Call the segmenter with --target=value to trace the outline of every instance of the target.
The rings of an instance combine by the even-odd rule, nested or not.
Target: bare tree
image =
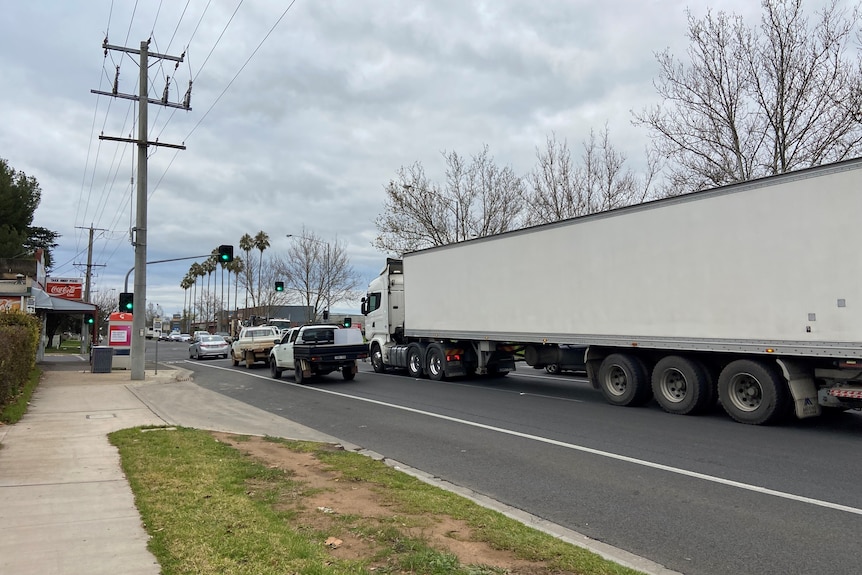
[[[566,141],[559,142],[554,135],[547,137],[545,150],[537,150],[537,166],[526,178],[530,189],[528,193],[526,224],[531,225],[551,222],[611,209],[644,201],[648,195],[658,167],[652,156],[648,157],[646,174],[641,178],[625,167],[626,157],[612,146],[609,139],[609,131],[607,125],[597,139],[595,132],[591,130],[589,140],[583,143],[583,152],[580,165],[574,163]]]
[[[306,307],[312,311],[313,315],[304,319],[308,322],[318,321],[324,309],[330,309],[338,303],[358,297],[356,290],[360,278],[348,261],[346,245],[337,239],[333,242],[324,242],[312,232],[303,228],[301,236],[293,236],[293,242],[288,251],[288,257],[284,260],[274,258],[274,264],[280,277],[285,278],[287,291],[297,295]]]
[[[154,318],[159,318],[163,317],[164,313],[162,308],[159,304],[152,302],[147,302],[146,309],[146,325],[152,326]]]
[[[387,197],[383,213],[377,217],[375,222],[379,233],[373,245],[380,250],[397,254],[426,247],[437,246],[502,232],[520,227],[524,201],[523,181],[508,167],[500,167],[492,160],[487,144],[478,155],[473,156],[469,163],[455,152],[443,153],[446,163],[446,180],[444,186],[429,181],[420,162],[398,169],[397,180],[390,181],[385,190]]]
[[[103,290],[94,290],[91,294],[90,303],[95,304],[98,309],[98,316],[97,320],[100,331],[107,334],[107,327],[110,316],[113,312],[119,311],[119,301],[117,292],[112,289],[105,289]]]
[[[852,62],[846,53],[860,17],[856,9],[849,14],[838,8],[837,0],[830,0],[811,26],[802,10],[802,0],[762,0],[763,14],[759,28],[748,27],[739,16],[708,12],[700,21],[688,13],[689,36],[688,63],[678,60],[667,50],[656,55],[662,72],[655,86],[664,103],[635,115],[635,124],[646,125],[652,133],[654,149],[669,160],[669,195],[784,172],[847,158],[862,151],[862,127],[858,113],[860,90],[859,57]]]

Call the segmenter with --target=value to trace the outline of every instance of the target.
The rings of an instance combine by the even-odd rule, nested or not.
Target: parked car
[[[227,358],[230,348],[229,344],[221,336],[208,334],[198,336],[189,347],[189,358],[199,360],[205,357],[216,357]]]

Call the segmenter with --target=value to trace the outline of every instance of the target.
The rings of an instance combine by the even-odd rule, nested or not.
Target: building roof
[[[35,299],[35,308],[60,313],[96,313],[98,309],[96,305],[88,303],[75,301],[51,296],[39,287],[33,286],[32,290],[32,294]]]

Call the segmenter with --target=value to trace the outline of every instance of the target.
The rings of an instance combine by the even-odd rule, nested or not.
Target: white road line
[[[862,509],[779,491],[767,488],[661,464],[543,437],[497,427],[413,408],[325,389],[315,388],[297,384],[283,379],[282,384],[292,385],[303,389],[365,402],[478,428],[586,453],[706,481],[821,507],[862,515]],[[195,364],[210,368],[236,372],[235,369],[211,365]],[[245,372],[245,375],[272,381],[271,377]]]

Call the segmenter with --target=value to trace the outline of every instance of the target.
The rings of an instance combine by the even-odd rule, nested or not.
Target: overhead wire
[[[232,85],[273,32],[297,0],[292,0],[263,38],[219,95],[183,140],[184,144],[188,140]],[[158,188],[180,151],[176,150],[168,165],[147,197],[151,197]],[[216,46],[221,39],[228,25],[222,32],[216,43],[211,50],[200,69],[193,77],[193,81],[197,78],[205,66]],[[233,18],[236,13],[236,9],[228,23],[229,25]]]
[[[297,0],[292,0],[233,77],[186,136],[186,141],[190,138],[211,112],[251,61],[294,5]],[[211,3],[209,0],[197,22],[187,45],[186,53],[190,77],[192,77],[192,82],[197,79],[202,72],[233,21],[244,0],[240,0],[200,68],[192,76],[192,69],[189,49],[199,29]],[[118,222],[118,216],[126,211],[126,207],[129,206],[129,228],[131,228],[132,213],[131,209],[134,190],[134,154],[132,154],[132,185],[129,190],[129,194],[120,205],[111,221],[111,226],[107,229],[113,229]],[[113,177],[109,188],[106,183],[107,195],[103,195],[103,201],[99,202],[102,207],[99,213],[100,219],[104,216],[110,193],[116,183],[119,172],[119,163],[116,170],[109,169],[109,173],[113,171]],[[176,151],[148,196],[152,195],[160,185],[173,164],[180,150]],[[168,45],[172,44],[191,0],[187,0],[180,19],[175,28]],[[132,13],[126,39],[126,46],[131,33],[138,4],[136,0]],[[109,257],[110,260],[116,253],[122,244],[119,240],[123,237],[118,235],[118,239],[111,240],[115,245]],[[174,116],[176,109],[175,107],[159,133],[161,134]],[[129,117],[129,111],[134,108],[134,101],[127,110],[126,119],[124,123],[124,130]],[[98,103],[94,112],[93,131],[95,126],[95,119],[98,114]],[[100,253],[105,254],[110,246],[104,245]],[[104,76],[110,79],[110,75],[103,65]],[[109,30],[110,22],[113,12],[113,1],[109,15]],[[103,125],[103,132],[107,122],[107,110]],[[89,197],[86,206],[84,217],[89,209]],[[93,179],[95,179],[95,165],[98,161],[98,154],[93,170]],[[155,37],[155,22],[151,36]],[[116,64],[112,56],[111,60],[116,68]],[[132,125],[136,124],[136,119],[133,118]],[[161,2],[157,11],[160,12]],[[111,109],[109,102],[108,111]],[[159,16],[157,12],[156,22]],[[110,164],[114,166],[114,160]],[[92,191],[92,180],[91,182],[91,193]],[[135,85],[137,86],[137,79]]]

